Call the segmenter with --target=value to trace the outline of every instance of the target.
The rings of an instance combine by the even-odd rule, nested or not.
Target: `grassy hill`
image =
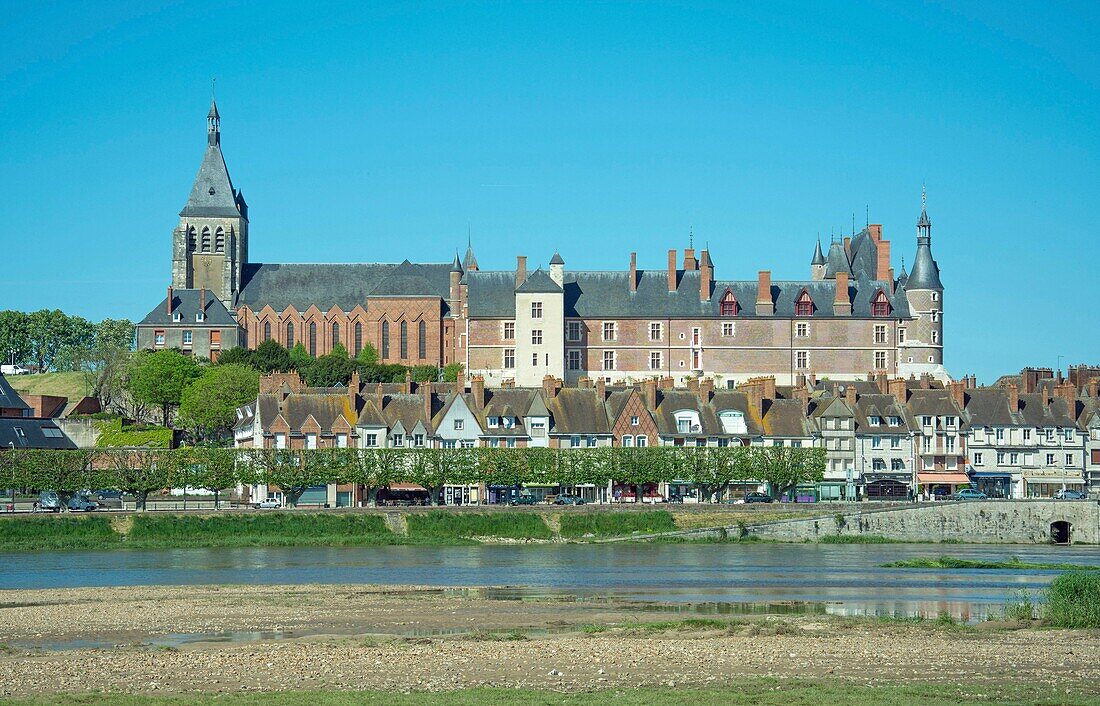
[[[13,376],[6,376],[7,380],[15,390],[21,394],[50,395],[67,397],[70,402],[75,402],[88,394],[89,389],[83,372],[55,372],[40,374]]]

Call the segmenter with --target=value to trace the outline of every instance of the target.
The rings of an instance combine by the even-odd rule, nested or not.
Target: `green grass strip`
[[[260,513],[212,515],[136,514],[126,542],[127,547],[140,548],[287,546],[341,546],[395,544],[400,538],[390,532],[382,515],[354,513],[299,513],[266,512]]]
[[[102,516],[76,515],[8,518],[0,520],[0,551],[89,550],[108,549],[120,547],[121,538],[111,527],[109,518]]]
[[[670,512],[664,510],[654,511],[618,511],[590,512],[566,510],[561,517],[561,536],[569,538],[579,538],[589,535],[596,537],[622,536],[637,533],[653,533],[674,531],[678,529]]]
[[[438,511],[431,511],[424,513],[411,513],[406,516],[409,538],[414,539],[466,539],[474,537],[494,537],[512,539],[551,539],[552,532],[539,513],[527,512],[504,512],[482,513]]]
[[[1016,557],[1003,561],[971,560],[947,556],[923,557],[897,561],[880,565],[884,568],[958,569],[983,569],[996,570],[1000,569],[1017,570],[1056,570],[1071,571],[1075,570],[1090,571],[1100,570],[1100,566],[1063,563],[1043,563],[1025,562]]]

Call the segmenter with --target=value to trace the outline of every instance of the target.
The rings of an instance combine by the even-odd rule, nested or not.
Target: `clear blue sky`
[[[556,247],[574,268],[623,269],[634,249],[644,267],[663,267],[667,248],[686,246],[689,227],[713,252],[720,278],[750,279],[766,267],[777,278],[807,277],[815,235],[863,224],[865,204],[893,244],[895,268],[913,253],[921,183],[927,182],[935,252],[945,280],[947,367],[956,375],[975,371],[983,381],[1029,364],[1100,361],[1096,286],[1100,176],[1100,6],[1096,3],[564,3],[296,3],[8,3],[0,48],[0,308],[56,308],[90,317],[141,317],[159,301],[170,278],[170,238],[202,155],[211,76],[216,76],[225,153],[232,177],[250,203],[252,260],[278,262],[448,260],[465,241],[469,223],[482,268],[514,267],[516,253],[545,264]]]

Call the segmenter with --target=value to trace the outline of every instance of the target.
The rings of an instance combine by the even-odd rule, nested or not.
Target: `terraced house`
[[[648,265],[631,252],[627,268],[602,271],[569,269],[558,252],[544,266],[528,267],[526,256],[517,256],[515,269],[483,271],[469,243],[464,258],[433,262],[330,264],[284,264],[255,262],[250,257],[249,209],[241,190],[231,180],[222,151],[221,114],[213,102],[207,116],[206,147],[189,195],[172,233],[171,295],[137,327],[140,347],[179,347],[186,352],[214,357],[230,345],[254,347],[271,338],[290,348],[299,342],[313,355],[327,354],[339,343],[354,356],[369,342],[387,363],[447,365],[456,362],[491,386],[538,387],[547,374],[573,387],[583,378],[602,379],[609,385],[629,384],[650,377],[670,377],[682,388],[690,378],[711,377],[719,388],[767,375],[789,385],[801,374],[849,380],[869,370],[900,376],[927,374],[945,380],[943,326],[944,287],[931,248],[931,222],[923,205],[918,220],[912,271],[894,274],[891,246],[878,223],[829,244],[827,254],[817,242],[806,279],[773,279],[771,270],[760,270],[755,280],[722,279],[710,249],[669,250],[660,266]],[[208,297],[218,299],[237,328],[232,331],[193,318],[197,303]]]

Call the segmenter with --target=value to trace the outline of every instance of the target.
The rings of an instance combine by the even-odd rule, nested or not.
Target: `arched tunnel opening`
[[[1053,544],[1069,544],[1071,540],[1071,533],[1072,525],[1067,521],[1056,521],[1051,523],[1050,528],[1050,537]]]

